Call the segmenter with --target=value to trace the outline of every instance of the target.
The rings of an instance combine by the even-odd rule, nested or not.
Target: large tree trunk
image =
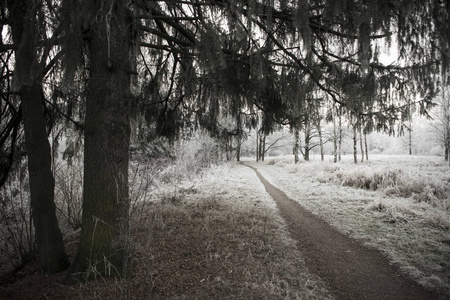
[[[54,198],[54,189],[55,183],[51,165],[51,150],[47,135],[41,90],[42,70],[32,68],[38,65],[37,50],[35,40],[38,35],[36,23],[36,7],[33,1],[15,1],[8,1],[11,17],[11,26],[14,43],[19,46],[15,56],[16,61],[15,72],[16,82],[19,86],[25,135],[25,144],[27,149],[32,218],[35,230],[38,253],[38,261],[39,269],[46,273],[55,273],[66,269],[69,265],[69,261],[65,251],[63,240],[56,216]]]
[[[22,104],[24,129],[25,133],[25,142],[27,150],[32,216],[35,229],[38,255],[39,268],[45,273],[56,273],[66,269],[69,265],[69,260],[65,252],[62,234],[59,228],[56,213],[56,209],[54,201],[54,192],[55,182],[52,171],[51,164],[51,151],[47,136],[42,101],[38,95],[41,95],[40,84],[36,83],[32,86],[22,86],[20,93]]]
[[[83,212],[81,237],[77,253],[68,275],[90,279],[98,276],[115,277],[127,277],[131,270],[131,250],[129,234],[129,216],[128,175],[130,128],[130,66],[128,45],[130,45],[130,20],[127,16],[127,7],[123,2],[105,1],[90,2],[86,0],[84,5],[89,5],[93,14],[91,21],[89,47],[90,72],[86,108],[85,133]]]

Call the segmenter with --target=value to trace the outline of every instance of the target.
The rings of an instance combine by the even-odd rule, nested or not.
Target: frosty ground
[[[34,299],[38,295],[52,299],[92,299],[96,298],[137,299],[334,299],[324,282],[305,267],[303,256],[290,236],[273,200],[251,169],[236,163],[228,163],[186,177],[188,166],[175,165],[156,170],[142,163],[134,163],[132,167],[131,185],[133,239],[135,246],[136,276],[129,280],[115,280],[105,279],[69,286],[59,284],[65,274],[46,277],[30,272],[0,290],[0,296],[21,299]],[[449,167],[439,157],[413,157],[373,156],[370,161],[355,166],[348,157],[335,165],[328,156],[324,162],[314,161],[293,164],[293,157],[279,157],[256,163],[250,158],[245,163],[257,168],[265,178],[307,209],[345,234],[381,251],[406,274],[422,285],[439,293],[443,299],[450,297],[450,207],[448,194],[450,182]],[[76,248],[77,232],[66,239],[68,251],[72,256]]]
[[[370,247],[377,248],[388,256],[392,262],[398,264],[403,272],[424,286],[449,295],[450,271],[450,201],[449,197],[450,177],[449,166],[439,157],[375,156],[368,162],[356,166],[348,156],[341,163],[333,164],[330,157],[324,162],[316,161],[294,165],[290,157],[274,159],[265,164],[250,163],[257,167],[264,177],[304,207],[342,232],[360,241]]]

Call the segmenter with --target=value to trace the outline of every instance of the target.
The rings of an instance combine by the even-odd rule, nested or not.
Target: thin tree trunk
[[[337,159],[338,153],[337,154],[338,144],[338,140],[336,124],[336,118],[335,109],[335,105],[333,105],[333,111],[334,109],[333,116],[333,136],[334,154],[334,163],[337,163]]]
[[[362,129],[362,125],[360,121],[360,118],[358,122],[359,132],[360,141],[361,157],[361,162],[364,162],[364,156],[365,156],[363,144],[363,138]]]
[[[240,159],[240,155],[242,143],[242,134],[243,136],[242,123],[241,115],[240,113],[237,117],[237,125],[236,144],[236,159],[239,163]]]
[[[259,156],[260,152],[259,149],[259,131],[257,131],[256,136],[256,162],[259,162]]]
[[[231,162],[233,155],[233,136],[230,135],[229,138],[229,159]]]
[[[365,147],[366,161],[368,161],[369,160],[368,151],[367,134],[366,131],[364,131],[364,141]]]
[[[239,133],[237,137],[236,152],[236,159],[239,163],[240,159],[240,155],[242,143],[242,138],[240,134]]]
[[[227,136],[226,135],[225,142],[225,149],[226,161],[230,161],[230,156],[231,152],[229,148],[229,143],[230,145],[229,138],[231,137]]]
[[[131,270],[131,249],[129,233],[129,218],[128,173],[130,133],[130,66],[128,45],[130,45],[130,23],[126,3],[115,3],[111,0],[93,2],[85,0],[85,5],[89,6],[92,13],[90,30],[89,51],[90,72],[86,106],[85,134],[83,212],[81,236],[76,256],[68,276],[88,278],[107,277],[127,277]],[[105,34],[105,28],[110,31]]]
[[[450,118],[446,121],[449,122],[449,124],[445,124],[444,127],[444,159],[450,163]]]
[[[338,160],[341,161],[342,142],[342,135],[343,131],[342,126],[342,117],[340,113],[339,116],[339,134],[338,151]]]
[[[265,159],[265,146],[266,136],[267,135],[263,134],[259,137],[261,138],[260,143],[260,155],[261,161],[264,161]]]
[[[65,251],[62,235],[58,225],[54,200],[54,192],[55,182],[52,171],[51,147],[48,140],[42,99],[41,84],[43,74],[38,70],[31,68],[38,65],[38,60],[36,56],[37,48],[34,42],[38,35],[36,23],[37,21],[34,1],[8,1],[8,5],[11,15],[11,26],[14,43],[19,46],[15,56],[16,63],[15,70],[16,83],[20,85],[19,92],[21,103],[25,136],[25,143],[27,151],[32,218],[35,230],[38,253],[38,264],[41,271],[51,274],[64,270],[69,266],[69,261]]]
[[[449,162],[449,167],[450,165],[450,99],[446,97],[448,97],[446,88],[442,88],[442,94],[443,102],[442,100],[443,110],[443,116],[444,122],[443,126],[444,130],[444,152],[445,160]],[[444,81],[448,84],[447,80]]]
[[[310,136],[311,128],[309,119],[307,118],[306,122],[305,131],[305,146],[304,157],[305,161],[309,161],[310,147]]]
[[[323,143],[322,132],[320,122],[320,118],[317,122],[317,128],[319,137],[319,141],[321,157],[321,161],[324,161],[324,150]]]
[[[409,150],[409,154],[411,157],[412,153],[412,122],[410,122],[410,126],[408,130],[409,138],[408,144]]]
[[[445,161],[450,161],[450,135],[449,137],[450,132],[447,132],[445,139],[445,147],[444,151]]]
[[[444,107],[443,112],[443,116],[444,122],[443,126],[444,150],[444,157],[445,161],[448,161],[450,166],[450,104],[449,107],[446,107],[447,103],[445,100],[445,94],[443,91],[443,104],[442,104]]]
[[[442,91],[442,95],[443,101],[442,100],[443,110],[443,116],[444,122],[443,126],[444,130],[444,151],[445,161],[448,161],[450,166],[450,101],[447,97],[447,93],[445,87]]]
[[[296,165],[299,161],[299,130],[296,126],[294,129],[294,149],[293,147],[294,159]]]
[[[354,163],[357,164],[357,124],[353,124],[353,149]]]

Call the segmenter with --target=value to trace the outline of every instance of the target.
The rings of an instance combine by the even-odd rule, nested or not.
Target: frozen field
[[[249,159],[248,163],[258,168],[263,176],[293,199],[316,215],[330,223],[340,231],[361,241],[368,246],[380,249],[407,274],[422,284],[450,295],[450,167],[439,157],[377,156],[372,156],[368,162],[353,164],[352,157],[344,157],[342,161],[336,164],[332,162],[332,157],[326,157],[324,162],[315,160],[294,165],[292,156],[267,159],[265,162],[254,163]]]

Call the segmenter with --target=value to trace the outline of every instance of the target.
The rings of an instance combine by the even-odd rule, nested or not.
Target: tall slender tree
[[[38,55],[40,38],[46,34],[43,24],[44,20],[39,18],[43,13],[42,3],[29,0],[7,0],[13,42],[16,47],[14,77],[17,90],[20,97],[25,135],[25,142],[27,153],[32,215],[36,236],[39,268],[46,273],[55,273],[67,269],[69,261],[64,248],[63,240],[56,216],[54,198],[54,192],[55,182],[52,171],[51,150],[47,136],[46,121],[44,115],[42,83],[47,56],[45,49],[40,61]]]

